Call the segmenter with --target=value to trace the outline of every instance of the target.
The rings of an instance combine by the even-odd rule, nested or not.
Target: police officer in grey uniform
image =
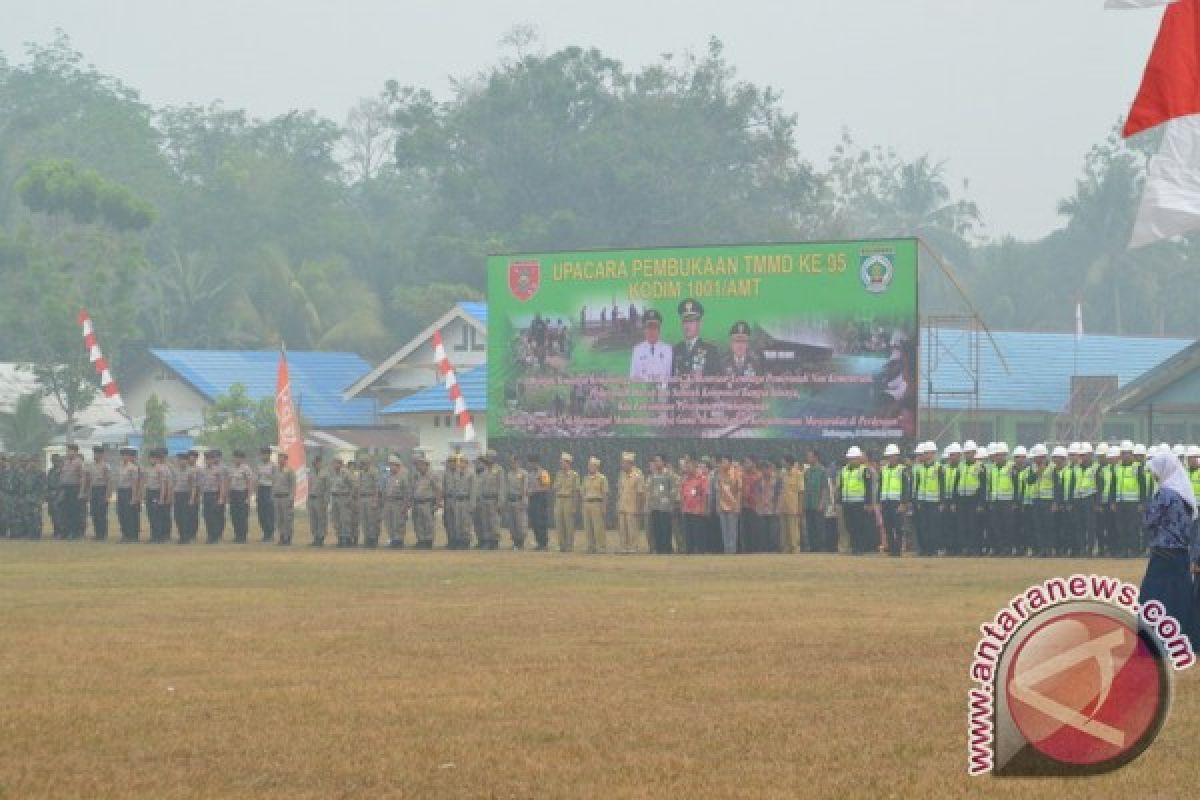
[[[509,529],[514,551],[523,549],[526,536],[525,523],[529,500],[529,474],[521,465],[519,458],[515,454],[511,459],[506,479],[506,493],[504,505],[505,523]]]
[[[479,477],[478,505],[480,524],[480,529],[477,533],[480,549],[496,550],[498,546],[500,519],[499,511],[507,496],[506,476],[503,468],[498,462],[498,452],[489,449],[483,459],[485,467]]]
[[[94,533],[97,539],[106,539],[108,534],[108,509],[113,486],[112,466],[107,461],[105,447],[96,445],[93,449],[93,461],[84,468],[83,495],[88,498],[90,515]]]
[[[312,540],[309,546],[322,547],[328,530],[330,500],[332,484],[330,473],[323,467],[321,455],[317,455],[311,461],[309,473],[309,495],[307,501],[307,510]]]
[[[274,484],[279,468],[272,460],[272,448],[264,445],[260,450],[260,461],[255,469],[257,517],[262,535],[262,542],[269,542],[273,541],[276,525],[274,511],[273,490]]]
[[[418,549],[432,549],[434,533],[434,514],[442,504],[442,488],[440,483],[430,470],[429,462],[424,452],[417,450],[413,454],[414,473],[410,480],[412,514]]]
[[[444,490],[445,504],[450,513],[450,521],[447,529],[448,549],[467,549],[470,545],[472,526],[472,512],[477,499],[477,488],[474,471],[468,468],[466,457],[460,453],[451,457],[452,466],[448,469],[444,478]]]
[[[389,468],[384,480],[383,490],[384,516],[389,539],[389,547],[396,549],[403,548],[406,536],[408,509],[412,491],[410,485],[408,473],[400,457],[393,455],[389,457]]]

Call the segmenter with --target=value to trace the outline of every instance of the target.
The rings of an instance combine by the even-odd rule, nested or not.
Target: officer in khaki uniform
[[[413,523],[418,549],[432,549],[434,534],[434,513],[442,504],[442,493],[441,486],[434,475],[430,472],[428,459],[424,451],[418,450],[413,452],[414,473],[410,482],[411,490],[411,502]]]
[[[609,487],[608,479],[600,470],[601,462],[599,458],[591,457],[588,462],[588,471],[582,482],[583,509],[584,527],[589,553],[604,553],[607,549],[607,529],[606,516]]]
[[[353,528],[353,511],[354,479],[349,469],[345,468],[343,457],[335,457],[332,462],[332,474],[330,478],[332,522],[337,538],[337,547],[356,547],[356,533]]]
[[[278,471],[272,490],[273,509],[276,528],[279,534],[278,546],[291,546],[294,530],[294,508],[296,485],[296,473],[288,464],[288,456],[286,452],[279,452],[278,457]]]
[[[389,538],[389,547],[396,549],[403,548],[406,536],[408,509],[411,496],[411,490],[408,473],[401,459],[394,455],[389,457],[389,470],[384,479],[383,494],[385,524]]]
[[[451,521],[447,529],[448,549],[469,549],[472,533],[472,512],[477,499],[477,487],[474,470],[469,468],[466,456],[460,453],[451,457],[451,465],[444,478],[444,502],[450,513]]]
[[[113,484],[113,473],[111,465],[107,461],[105,447],[96,445],[93,449],[93,461],[85,466],[82,492],[88,503],[94,533],[97,539],[106,539],[108,534],[108,510]]]
[[[631,452],[623,452],[622,457],[622,470],[618,480],[617,510],[618,514],[618,528],[621,553],[633,553],[638,551],[638,539],[642,531],[642,524],[645,512],[646,494],[646,484],[644,475],[636,465],[636,455]]]
[[[504,521],[509,530],[514,550],[523,550],[526,533],[524,528],[529,499],[529,473],[521,467],[519,458],[514,455],[511,459],[506,481],[506,493],[504,509]]]
[[[507,489],[505,472],[498,462],[498,452],[489,449],[483,458],[485,468],[479,476],[478,504],[480,527],[477,532],[478,544],[481,549],[497,550],[498,546],[500,519],[499,511],[502,503],[506,502]]]
[[[805,479],[804,468],[791,456],[785,456],[784,461],[785,467],[782,477],[782,484],[778,510],[780,517],[782,538],[780,551],[784,553],[795,553],[800,551],[803,545],[804,529],[803,523],[804,517]]]
[[[382,508],[380,486],[374,466],[366,456],[359,458],[356,479],[356,517],[362,532],[364,545],[369,548],[377,548],[382,526]]]
[[[560,459],[560,468],[555,476],[552,490],[555,498],[554,516],[560,552],[571,552],[574,548],[575,518],[580,496],[580,475],[572,468],[573,458],[569,453],[563,452]]]
[[[311,460],[309,482],[309,494],[307,500],[307,510],[312,540],[309,546],[322,547],[327,534],[329,518],[329,509],[331,486],[331,477],[329,471],[323,467],[323,458],[318,454]]]

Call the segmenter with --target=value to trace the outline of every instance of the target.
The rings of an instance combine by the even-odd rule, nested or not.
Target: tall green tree
[[[18,397],[12,410],[7,412],[0,412],[0,439],[4,450],[11,453],[40,455],[52,440],[55,433],[55,426],[52,419],[45,414],[41,406],[42,398],[39,393],[27,393]]]

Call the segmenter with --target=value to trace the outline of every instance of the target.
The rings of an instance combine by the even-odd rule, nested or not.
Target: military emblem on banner
[[[864,249],[860,254],[860,277],[865,289],[872,293],[881,293],[887,290],[893,279],[895,270],[894,263],[895,251],[888,249]]]
[[[536,261],[512,261],[509,266],[509,286],[511,294],[519,301],[524,302],[532,298],[537,292],[540,287],[540,263]]]

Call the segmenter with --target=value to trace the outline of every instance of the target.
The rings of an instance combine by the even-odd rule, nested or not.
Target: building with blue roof
[[[1040,441],[1119,439],[1149,439],[1149,431],[1139,415],[1110,412],[1120,390],[1193,345],[1192,339],[1087,335],[1077,339],[1073,333],[996,331],[992,333],[940,327],[923,329],[920,347],[920,393],[922,438],[944,441],[970,439],[982,442],[1001,440],[1028,445]]]

